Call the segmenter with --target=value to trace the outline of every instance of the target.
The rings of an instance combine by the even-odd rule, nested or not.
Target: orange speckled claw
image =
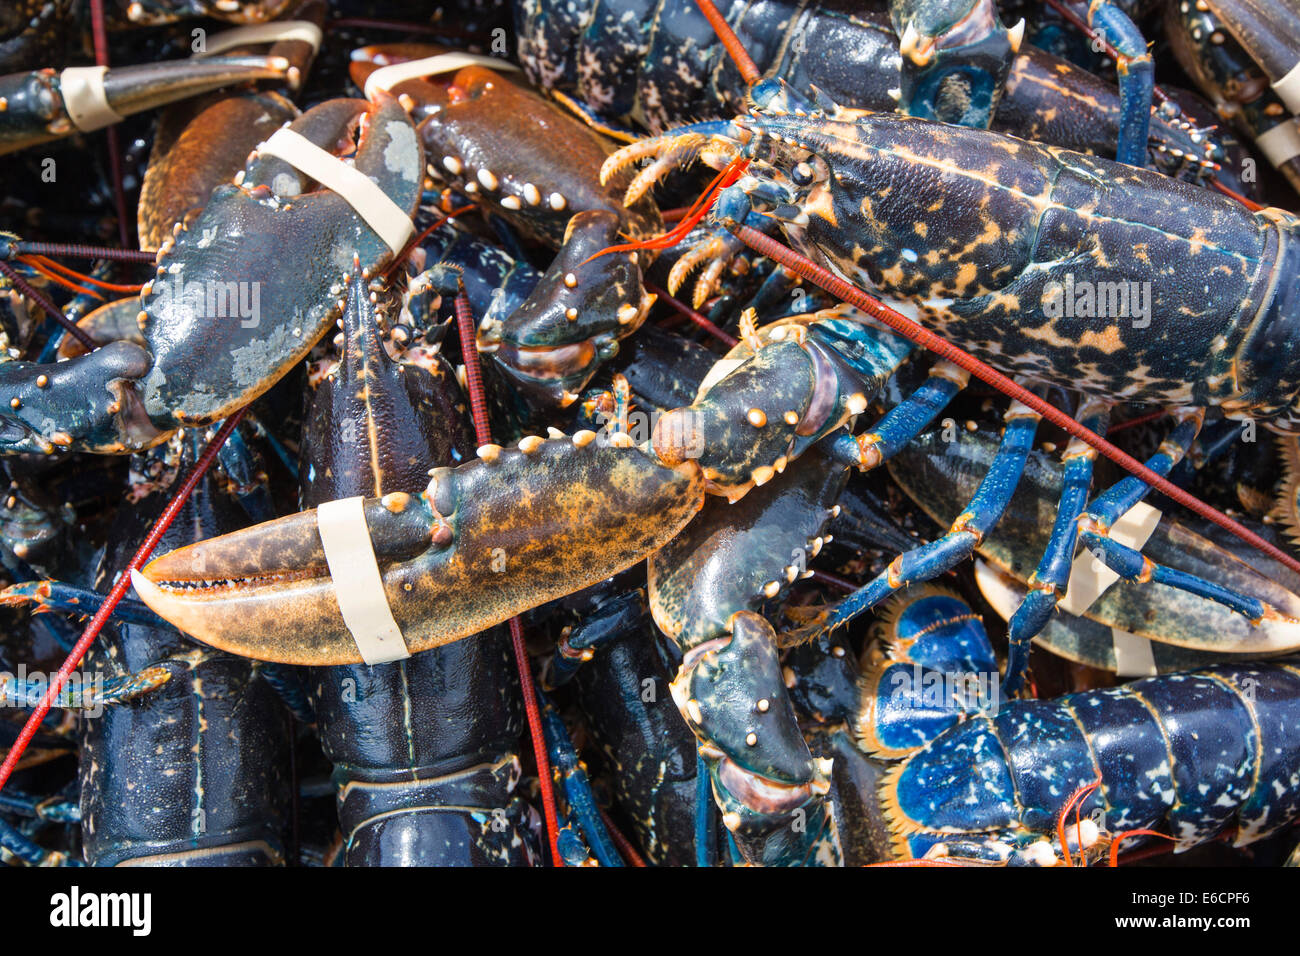
[[[477,633],[520,612],[589,586],[644,559],[677,534],[701,508],[705,492],[698,468],[692,461],[675,468],[660,465],[635,448],[619,448],[583,433],[555,439],[525,438],[518,448],[501,450],[454,469],[437,469],[425,493],[366,500],[365,517],[389,605],[411,654]],[[301,665],[332,665],[362,662],[341,614],[319,536],[316,511],[307,511],[174,551],[151,562],[134,580],[139,595],[154,611],[197,639],[229,652],[258,659]]]

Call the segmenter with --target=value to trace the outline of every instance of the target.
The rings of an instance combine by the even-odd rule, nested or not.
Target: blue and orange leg
[[[1078,520],[1080,538],[1085,547],[1125,581],[1136,583],[1152,581],[1170,586],[1221,604],[1253,620],[1280,615],[1271,605],[1189,573],[1154,563],[1138,550],[1115,541],[1110,535],[1114,524],[1149,493],[1150,487],[1135,477],[1130,476],[1118,482],[1096,499]],[[1147,464],[1153,471],[1164,476],[1183,458],[1198,434],[1203,420],[1204,410],[1197,408],[1180,408],[1171,412],[1178,423]]]
[[[575,824],[581,833],[581,842],[602,867],[623,867],[624,863],[602,820],[585,767],[580,759],[559,713],[544,693],[538,695],[542,710],[542,725],[552,766],[552,773],[561,785]]]
[[[1078,439],[1072,439],[1063,457],[1064,465],[1063,482],[1053,530],[1040,562],[1028,581],[1028,592],[1008,624],[1008,656],[1002,694],[1008,698],[1019,690],[1027,676],[1030,642],[1045,627],[1065,593],[1078,536],[1078,519],[1087,503],[1097,451]],[[1108,421],[1109,405],[1089,398],[1078,410],[1078,419],[1089,429],[1104,436]]]
[[[1154,63],[1142,33],[1127,14],[1110,0],[1091,0],[1087,5],[1087,20],[1090,27],[1104,38],[1117,53],[1116,66],[1119,85],[1121,113],[1116,160],[1139,168],[1145,166],[1148,154],[1150,118],[1154,93]]]
[[[844,434],[833,440],[830,452],[832,458],[845,464],[866,471],[877,467],[910,442],[940,414],[956,394],[964,388],[969,380],[969,373],[946,361],[940,361],[931,370],[927,379],[905,399],[879,419],[873,429],[855,436]]]
[[[93,590],[58,580],[32,580],[13,585],[0,592],[0,605],[16,605],[30,602],[37,605],[37,612],[59,611],[67,612],[88,618],[98,612],[106,596]],[[116,623],[137,624],[170,632],[175,631],[173,625],[157,615],[142,602],[132,597],[123,597],[113,609],[112,620]]]
[[[967,507],[942,537],[897,556],[881,574],[842,600],[815,628],[817,633],[829,633],[910,584],[933,579],[971,556],[982,539],[997,523],[1008,505],[1021,477],[1040,417],[1037,413],[1018,402],[1013,402],[1005,415],[1006,427],[997,454]],[[801,639],[808,632],[806,627],[796,632]]]

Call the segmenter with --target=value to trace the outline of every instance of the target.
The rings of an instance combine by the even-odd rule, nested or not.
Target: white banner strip
[[[121,121],[123,117],[116,113],[108,103],[104,86],[104,76],[107,71],[105,66],[66,68],[60,75],[60,88],[64,106],[72,122],[80,131],[88,132],[100,129]]]
[[[1271,85],[1273,89],[1293,113],[1300,113],[1300,63],[1297,63],[1282,77]]]
[[[365,663],[371,665],[404,659],[411,656],[391,612],[364,516],[363,497],[354,497],[321,504],[316,508],[319,533],[342,616]]]
[[[409,216],[372,180],[339,158],[317,146],[297,132],[284,126],[256,148],[260,153],[281,159],[310,176],[345,199],[395,253],[400,252],[414,234],[414,226]]]
[[[1290,159],[1300,154],[1300,119],[1292,118],[1275,126],[1256,138],[1257,147],[1275,167],[1280,167]]]
[[[1140,677],[1157,676],[1158,672],[1154,659],[1151,643],[1149,639],[1136,635],[1118,628],[1111,627],[1117,677]]]
[[[219,33],[205,40],[203,51],[198,56],[214,55],[238,46],[251,44],[274,43],[283,40],[299,40],[310,44],[314,52],[319,50],[322,40],[322,31],[317,25],[309,21],[282,21],[277,22],[239,27]]]
[[[1090,551],[1085,548],[1075,557],[1067,586],[1067,596],[1058,604],[1061,609],[1076,616],[1082,614],[1119,579],[1119,575],[1108,567]],[[1140,551],[1153,533],[1162,516],[1160,510],[1140,501],[1115,522],[1110,531],[1110,538],[1120,544]]]
[[[452,52],[383,67],[375,71],[367,78],[364,88],[364,96],[369,100],[377,89],[387,90],[406,80],[444,74],[471,65],[483,65],[499,71],[518,71],[519,67],[508,61],[486,56],[457,52]]]

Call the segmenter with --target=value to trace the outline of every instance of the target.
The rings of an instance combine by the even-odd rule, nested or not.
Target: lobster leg
[[[545,694],[538,694],[542,708],[543,728],[552,765],[552,773],[561,784],[572,814],[595,860],[602,866],[620,867],[624,865],[616,847],[601,819],[585,766],[577,754],[570,736],[557,710]]]
[[[65,687],[55,699],[52,706],[73,710],[99,711],[106,705],[127,702],[150,692],[168,681],[171,675],[164,661],[131,674],[105,681],[97,686]],[[48,688],[45,680],[19,681],[10,679],[9,675],[0,675],[0,706],[31,708],[37,706]]]
[[[97,613],[106,596],[93,590],[58,580],[34,580],[13,585],[0,592],[0,605],[14,605],[30,602],[36,604],[38,611],[57,611],[73,613],[87,618]],[[132,623],[158,628],[165,628],[171,626],[136,598],[125,597],[113,608],[112,619],[122,623]]]
[[[1172,586],[1223,604],[1254,620],[1278,613],[1266,603],[1204,580],[1196,576],[1151,562],[1137,550],[1115,541],[1109,533],[1115,522],[1145,497],[1150,488],[1138,479],[1130,477],[1120,481],[1098,497],[1079,520],[1080,537],[1084,545],[1108,567],[1127,581],[1138,582],[1151,580]],[[1179,421],[1174,430],[1148,462],[1148,466],[1161,475],[1167,474],[1184,456],[1199,432],[1204,416],[1203,408],[1183,408],[1172,412]]]
[[[1087,17],[1090,26],[1102,33],[1119,54],[1116,64],[1119,83],[1121,115],[1116,155],[1117,161],[1139,167],[1146,164],[1152,103],[1154,92],[1154,63],[1143,35],[1127,14],[1113,2],[1089,2]]]
[[[941,538],[898,556],[873,580],[844,598],[825,618],[782,637],[783,644],[800,643],[824,633],[830,633],[909,584],[934,578],[972,555],[982,539],[995,525],[1006,508],[1019,481],[1039,419],[1038,414],[1018,403],[1013,403],[1006,414],[1006,429],[997,456],[968,506]]]
[[[1029,581],[1029,591],[1009,622],[1007,664],[1003,684],[1004,695],[1010,695],[1019,689],[1027,673],[1030,642],[1043,629],[1062,597],[1067,583],[1078,532],[1077,520],[1086,505],[1097,451],[1077,439],[1071,441],[1063,457],[1065,465],[1062,487],[1051,537],[1039,563]],[[1089,399],[1079,411],[1079,420],[1090,430],[1103,435],[1108,419],[1107,404]]]
[[[10,856],[29,866],[55,866],[60,865],[77,867],[84,866],[83,862],[68,857],[60,852],[46,850],[29,839],[17,828],[0,817],[0,860],[7,862]]]
[[[883,416],[870,431],[854,436],[840,436],[832,442],[831,453],[836,459],[865,471],[877,467],[914,438],[938,416],[952,399],[968,382],[970,374],[945,360],[935,365],[926,381],[902,402]]]

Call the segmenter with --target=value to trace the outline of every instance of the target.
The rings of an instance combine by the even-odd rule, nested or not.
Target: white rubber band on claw
[[[1113,626],[1111,630],[1116,667],[1116,676],[1121,677],[1146,677],[1159,675],[1157,669],[1150,640]]]
[[[374,181],[339,158],[317,146],[299,133],[285,127],[278,130],[267,140],[256,148],[259,153],[281,159],[341,196],[365,221],[395,253],[399,253],[414,235],[414,226],[411,219]]]
[[[214,55],[235,47],[250,44],[273,43],[285,40],[299,40],[310,44],[314,52],[319,50],[322,40],[322,31],[317,25],[309,21],[284,21],[239,27],[214,35],[205,41],[204,50],[195,56]]]
[[[455,71],[470,65],[483,65],[499,71],[518,71],[519,67],[508,61],[486,56],[457,52],[440,54],[412,61],[385,66],[371,73],[364,86],[364,97],[369,100],[377,89],[387,90],[406,80],[438,75]]]
[[[354,497],[320,504],[316,509],[319,534],[341,614],[365,663],[371,665],[404,659],[411,656],[391,612],[364,516],[363,497]]]
[[[77,129],[83,132],[94,131],[122,121],[123,117],[116,113],[108,103],[104,86],[105,66],[77,67],[64,69],[60,75],[60,89],[64,105],[70,119]]]
[[[1292,118],[1275,126],[1271,129],[1256,137],[1256,145],[1273,166],[1279,167],[1300,153],[1300,119]]]
[[[1272,84],[1273,90],[1293,113],[1300,113],[1300,63],[1296,63],[1283,77]]]
[[[1062,610],[1074,615],[1081,615],[1119,579],[1119,575],[1086,548],[1075,557],[1068,582],[1066,597],[1058,604]],[[1139,502],[1117,520],[1111,527],[1109,537],[1118,544],[1140,551],[1154,532],[1162,516],[1159,510],[1143,502]]]

